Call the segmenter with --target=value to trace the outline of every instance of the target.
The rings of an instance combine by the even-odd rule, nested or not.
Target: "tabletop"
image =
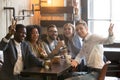
[[[70,64],[67,64],[65,60],[62,59],[60,62],[61,63],[52,64],[51,69],[47,69],[38,67],[32,67],[34,68],[27,69],[21,72],[22,75],[34,75],[47,76],[52,76],[56,77],[56,78],[60,76],[72,68]]]

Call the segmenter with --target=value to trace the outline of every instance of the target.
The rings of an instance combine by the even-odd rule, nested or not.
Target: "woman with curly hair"
[[[37,58],[41,58],[42,59],[48,56],[47,55],[47,54],[45,50],[44,51],[44,47],[42,41],[40,39],[40,26],[36,25],[28,25],[27,28],[27,34],[26,39],[28,43],[29,44],[31,49],[33,53]]]

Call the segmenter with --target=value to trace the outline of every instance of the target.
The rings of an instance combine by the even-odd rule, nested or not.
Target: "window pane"
[[[88,13],[89,14],[88,17],[90,19],[109,19],[110,17],[110,0],[88,0],[88,7],[89,5],[88,10],[89,10]],[[91,11],[92,11],[92,12],[91,13]]]
[[[116,42],[120,42],[120,21],[113,21],[114,25],[114,29],[113,27],[115,38]]]
[[[91,30],[92,28],[92,33],[94,33],[105,37],[108,36],[108,30],[110,22],[108,21],[88,21],[89,29]]]
[[[103,36],[108,36],[108,30],[110,23],[110,22],[114,23],[114,29],[113,27],[115,37],[115,41],[118,42],[120,42],[120,35],[119,37],[120,31],[120,8],[119,10],[120,4],[119,6],[120,0],[88,0],[88,22],[89,30],[93,33],[99,34]]]
[[[112,19],[116,20],[120,20],[120,8],[119,10],[120,6],[120,0],[112,0]]]

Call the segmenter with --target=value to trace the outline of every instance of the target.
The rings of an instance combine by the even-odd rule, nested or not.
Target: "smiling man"
[[[45,40],[44,39],[44,43],[45,49],[49,56],[57,55],[59,52],[61,47],[64,47],[65,44],[63,40],[62,41],[58,40],[57,41],[58,35],[58,31],[56,25],[52,24],[48,26],[47,29],[47,36]],[[50,54],[51,53],[53,54]]]
[[[114,42],[113,27],[115,25],[111,24],[110,25],[110,26],[108,30],[109,34],[107,38],[106,36],[106,38],[95,34],[90,34],[88,31],[88,27],[85,21],[81,20],[77,22],[76,27],[77,34],[83,39],[83,45],[79,53],[74,60],[72,60],[71,64],[74,68],[75,67],[79,64],[81,63],[80,60],[81,59],[83,58],[81,57],[85,57],[86,61],[86,64],[88,68],[88,74],[82,75],[84,76],[80,76],[72,77],[65,80],[99,80],[97,79],[99,75],[101,70],[105,63],[104,63],[103,59],[104,57],[103,44],[112,44]]]
[[[21,71],[27,68],[33,67],[34,66],[43,67],[44,62],[40,61],[34,56],[32,54],[30,49],[28,45],[24,40],[26,36],[26,27],[24,25],[20,24],[14,25],[14,24],[10,26],[9,29],[9,33],[1,40],[0,45],[0,50],[2,50],[4,54],[4,62],[2,66],[2,68],[0,72],[0,80],[27,80],[23,78],[20,75]],[[11,39],[12,34],[14,37]],[[35,80],[33,79],[26,79],[29,80]]]

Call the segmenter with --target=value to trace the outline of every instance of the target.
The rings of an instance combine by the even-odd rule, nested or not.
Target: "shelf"
[[[46,27],[50,25],[50,24],[54,24],[58,27],[63,27],[63,25],[67,23],[71,23],[74,24],[73,16],[74,12],[74,8],[72,6],[70,7],[41,7],[41,23],[40,21],[41,25],[41,26]]]
[[[50,24],[54,24],[58,27],[63,27],[64,24],[68,23],[72,23],[73,25],[73,21],[67,21],[55,20],[49,20],[51,21],[47,20],[41,20],[41,25],[42,27],[46,27],[50,25]]]
[[[73,7],[41,7],[41,14],[62,14],[66,13],[69,14],[73,14],[74,10],[73,12]]]

